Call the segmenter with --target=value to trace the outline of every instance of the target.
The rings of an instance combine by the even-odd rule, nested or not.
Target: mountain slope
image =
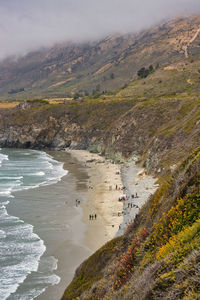
[[[184,19],[180,19],[163,24],[138,34],[121,35],[110,37],[100,41],[81,44],[72,44],[58,45],[50,49],[46,49],[28,54],[24,57],[17,59],[11,58],[6,60],[0,64],[0,99],[7,99],[11,98],[19,99],[29,99],[45,97],[65,97],[73,95],[77,92],[83,95],[97,91],[104,91],[119,87],[130,81],[136,76],[137,72],[140,68],[158,64],[163,65],[184,59],[191,55],[195,55],[200,53],[199,38],[200,16],[198,15]]]
[[[131,78],[126,71],[134,66],[135,70],[131,75],[132,77],[139,67],[148,67],[153,58],[155,63],[162,60],[162,64],[149,72],[147,76],[136,77],[120,89],[115,76],[111,81],[119,88],[92,98],[92,96],[59,104],[54,104],[41,100],[26,102],[13,108],[5,108],[0,110],[0,146],[5,147],[44,148],[54,148],[61,149],[68,147],[98,152],[120,163],[137,158],[138,163],[146,168],[148,173],[156,176],[160,185],[156,193],[148,200],[122,237],[112,240],[96,252],[77,269],[74,279],[65,291],[62,300],[81,299],[107,299],[148,300],[167,299],[180,300],[199,299],[200,295],[200,156],[200,65],[199,42],[199,16],[187,19],[182,19],[164,26],[140,35],[137,43],[116,67],[103,66],[96,52],[88,58],[88,67],[94,58],[94,71],[79,82],[80,86],[89,82],[92,86],[94,78],[99,78],[114,68],[119,71],[119,78]],[[108,42],[104,40],[104,54],[112,52],[108,46]],[[57,93],[61,87],[53,85],[51,93]],[[123,39],[121,47],[126,47],[126,39]],[[80,62],[77,72],[85,65]],[[44,50],[44,66],[46,61]],[[72,90],[76,87],[71,83]],[[52,61],[57,57],[57,51]],[[40,51],[35,55],[41,56]],[[169,40],[168,35],[173,38]],[[115,37],[113,43],[117,42]]]
[[[128,159],[138,154],[148,169],[157,173],[159,169],[164,170],[182,159],[195,148],[199,145],[200,107],[199,95],[200,91],[199,79],[200,55],[191,58],[185,59],[181,62],[157,69],[145,79],[136,79],[122,89],[103,95],[96,99],[88,98],[81,101],[70,101],[63,104],[50,104],[37,101],[11,109],[1,109],[0,128],[4,128],[0,133],[0,145],[5,146],[27,147],[34,148],[54,147],[61,148],[67,146],[75,148],[89,149],[100,152],[113,157],[118,160]]]
[[[19,106],[12,109],[2,109],[0,119],[0,146],[7,147],[20,147],[37,148],[54,147],[58,148],[69,147],[89,150],[99,152],[119,162],[138,156],[138,163],[146,167],[149,172],[159,177],[160,187],[141,210],[124,235],[111,241],[99,250],[78,268],[75,277],[63,296],[62,300],[75,299],[185,299],[198,299],[200,295],[199,261],[200,229],[199,223],[200,215],[200,151],[199,147],[200,135],[200,105],[199,80],[200,56],[196,55],[173,64],[157,69],[146,78],[137,79],[131,82],[128,86],[96,99],[87,98],[82,101],[73,101],[55,105],[40,101],[27,102],[23,107]]]
[[[161,186],[155,194],[140,211],[135,220],[129,227],[126,233],[120,238],[115,239],[105,245],[80,266],[72,282],[68,287],[61,300],[76,299],[124,299],[128,300],[161,299],[199,299],[200,293],[200,220],[200,197],[199,193],[200,177],[200,148],[197,148],[194,152],[190,154],[170,177],[166,183]],[[94,270],[94,262],[98,262]]]

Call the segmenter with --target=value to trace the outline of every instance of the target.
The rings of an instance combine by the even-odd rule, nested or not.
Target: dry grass
[[[10,109],[15,107],[21,103],[19,102],[0,102],[0,109]]]
[[[66,101],[71,101],[74,99],[72,98],[52,98],[48,99],[43,99],[46,100],[51,104],[58,104],[62,103]]]

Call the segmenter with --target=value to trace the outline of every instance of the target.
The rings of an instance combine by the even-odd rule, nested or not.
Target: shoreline
[[[86,245],[93,251],[98,249],[114,237],[121,236],[126,230],[129,223],[132,222],[139,211],[149,198],[151,194],[155,193],[159,185],[155,183],[158,179],[146,174],[146,170],[136,165],[135,161],[129,162],[122,164],[116,164],[98,154],[92,153],[86,150],[73,150],[65,149],[66,152],[70,153],[85,166],[89,176],[87,199],[81,206],[83,209],[83,216],[82,221],[88,225],[86,233]],[[90,221],[88,217],[91,212],[100,214],[100,220]],[[126,195],[126,200],[119,202],[118,199],[122,194]],[[116,186],[121,189],[116,190]]]
[[[72,206],[75,213],[71,215],[72,220],[70,222],[70,229],[71,233],[67,236],[65,238],[61,244],[56,246],[56,250],[53,255],[58,259],[57,268],[54,273],[60,277],[60,281],[58,285],[49,286],[41,295],[36,298],[36,300],[46,300],[53,299],[58,300],[62,297],[67,286],[69,285],[73,278],[76,270],[83,261],[89,257],[93,253],[85,243],[85,235],[87,231],[87,226],[82,220],[83,215],[83,211],[81,207],[76,205],[76,199],[78,198],[82,202],[84,202],[87,194],[87,185],[86,185],[88,178],[87,170],[85,168],[75,157],[70,154],[68,154],[64,151],[47,151],[54,159],[59,161],[63,163],[63,168],[68,171],[67,177],[66,175],[60,180],[64,181],[67,188],[65,186],[65,193],[63,196],[67,199],[64,206],[62,215],[66,216],[67,212],[66,210],[70,201]],[[73,192],[70,192],[71,197],[68,196],[69,192],[68,189],[73,190]],[[58,214],[58,219],[61,216]],[[73,246],[72,248],[71,243]]]
[[[39,290],[43,288],[43,282],[46,290],[34,299],[38,300],[61,299],[64,291],[73,278],[76,269],[86,258],[92,254],[92,251],[85,245],[84,238],[87,227],[82,221],[82,209],[75,206],[75,198],[84,199],[87,191],[86,183],[88,178],[85,168],[74,158],[69,154],[58,151],[46,151],[56,160],[64,163],[64,169],[68,170],[68,174],[62,177],[60,181],[54,184],[41,186],[37,188],[19,191],[15,192],[13,200],[8,204],[7,208],[9,214],[18,217],[28,224],[31,224],[35,233],[43,240],[46,247],[46,250],[40,260],[38,270],[29,274],[23,283],[19,287],[18,293],[22,294],[31,288]],[[60,278],[60,282],[54,286],[50,285],[56,274]],[[57,269],[53,271],[53,266],[57,260]]]
[[[34,226],[36,231],[44,241],[47,248],[46,254],[54,257],[58,260],[57,269],[54,273],[62,279],[59,284],[47,287],[46,291],[36,298],[38,300],[60,299],[73,278],[76,268],[89,256],[111,239],[117,236],[122,235],[128,224],[138,211],[134,208],[130,209],[127,208],[128,201],[123,201],[119,202],[119,197],[125,193],[129,199],[134,188],[138,188],[138,206],[142,206],[150,194],[155,188],[154,184],[155,180],[146,176],[137,176],[142,169],[137,167],[134,162],[121,165],[112,163],[114,162],[101,156],[84,150],[73,150],[65,149],[65,151],[46,151],[56,160],[64,163],[63,167],[68,170],[68,175],[64,176],[56,185],[51,185],[33,190],[19,192],[17,197],[20,205],[14,203],[10,205],[19,215],[23,213]],[[53,197],[47,210],[52,214],[56,214],[55,223],[56,227],[52,227],[49,233],[41,224],[46,220],[45,213],[47,204],[43,200]],[[32,201],[36,212],[30,210],[27,198]],[[70,215],[68,210],[75,212],[71,215],[72,220],[68,223],[67,219]],[[37,211],[37,202],[41,201],[40,213]],[[97,215],[96,219],[90,220],[89,215]],[[148,189],[145,189],[144,182],[149,184]],[[38,225],[35,217],[42,220]],[[80,200],[80,205],[76,205],[76,199]],[[139,192],[140,188],[144,189],[143,193]],[[43,194],[44,198],[39,200]],[[22,211],[19,208],[21,204]]]
[[[80,162],[84,165],[89,175],[87,197],[86,195],[87,200],[81,204],[83,211],[83,216],[82,220],[87,226],[87,230],[85,236],[85,243],[93,252],[100,248],[107,242],[116,236],[120,225],[123,221],[122,210],[123,212],[123,203],[118,201],[118,199],[123,192],[123,184],[121,178],[120,165],[114,164],[109,160],[97,154],[91,153],[85,150],[72,150],[66,149],[66,151],[76,158]],[[93,215],[97,214],[97,219],[90,220],[90,215]]]

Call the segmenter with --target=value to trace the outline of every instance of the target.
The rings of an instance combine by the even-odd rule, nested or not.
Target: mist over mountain
[[[160,24],[137,34],[121,34],[111,35],[105,38],[94,41],[81,43],[63,43],[41,50],[33,51],[22,57],[17,59],[11,57],[0,63],[0,99],[15,99],[58,98],[81,96],[102,93],[121,87],[137,77],[137,73],[140,69],[151,65],[155,68],[157,66],[163,67],[177,61],[187,59],[188,57],[200,54],[200,45],[199,41],[200,29],[200,14],[187,18],[178,18],[173,21]]]
[[[105,0],[99,1],[87,0],[83,1],[79,0],[60,0],[56,1],[50,0],[25,0],[9,0],[0,3],[0,38],[1,42],[0,57],[1,59],[11,55],[22,55],[42,47],[48,47],[63,41],[82,41],[102,38],[104,36],[116,33],[135,32],[148,28],[166,19],[175,17],[179,15],[187,15],[200,12],[200,6],[199,0],[179,0],[175,1],[171,0],[166,1],[164,0],[140,0]]]

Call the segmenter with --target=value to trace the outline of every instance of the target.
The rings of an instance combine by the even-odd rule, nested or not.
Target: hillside
[[[200,106],[199,97],[200,87],[199,82],[200,56],[196,55],[191,58],[185,59],[181,62],[175,63],[156,70],[145,79],[136,79],[124,88],[103,95],[96,99],[86,97],[83,101],[69,101],[64,104],[50,104],[44,101],[27,102],[24,106],[18,106],[12,109],[1,109],[0,127],[5,129],[0,133],[0,144],[4,146],[39,148],[51,147],[61,148],[68,147],[86,149],[103,153],[120,161],[131,158],[135,155],[140,155],[140,159],[145,162],[147,168],[155,171],[160,169],[163,163],[169,168],[168,161],[173,165],[191,151],[199,145],[199,134]]]
[[[145,166],[148,172],[157,176],[160,184],[160,188],[140,211],[135,220],[129,227],[124,236],[111,241],[99,250],[80,266],[74,279],[65,292],[62,300],[73,299],[133,299],[199,299],[200,291],[199,249],[200,241],[199,235],[200,201],[199,189],[200,185],[200,151],[199,147],[200,135],[200,88],[199,83],[200,55],[195,55],[182,61],[157,69],[146,78],[136,79],[124,88],[102,96],[98,99],[86,98],[82,101],[71,101],[64,104],[50,104],[44,101],[27,102],[23,107],[7,108],[1,109],[0,124],[0,145],[5,147],[52,148],[61,148],[68,147],[99,152],[119,162],[137,157],[139,164]],[[94,269],[94,262],[98,262]]]
[[[95,82],[101,82],[101,77],[112,71],[116,76],[108,81],[109,89],[116,88],[105,93],[55,104],[44,100],[26,101],[12,107],[3,103],[0,113],[0,147],[47,148],[62,149],[68,147],[75,149],[86,149],[93,152],[97,152],[119,163],[135,159],[140,166],[145,167],[148,173],[158,178],[159,188],[150,198],[140,211],[123,236],[113,239],[96,252],[77,269],[74,279],[65,291],[62,300],[81,299],[103,299],[152,300],[163,299],[184,300],[199,299],[200,295],[200,67],[199,30],[200,20],[197,16],[187,19],[180,19],[174,23],[169,23],[137,36],[137,43],[133,42],[129,52],[123,58],[119,64],[108,69],[103,69],[102,74],[94,75],[103,66],[102,62],[113,48],[106,48],[109,39],[104,42],[104,56],[101,61],[97,53],[88,57],[89,69],[91,60],[95,58],[94,72],[80,80],[77,86],[78,91],[86,82],[91,88]],[[135,74],[142,67],[149,68],[150,62],[154,65],[147,75],[139,77]],[[127,39],[123,37],[120,44],[116,51],[126,47]],[[71,91],[75,88],[75,82],[65,88]],[[52,93],[57,93],[62,87],[54,86]],[[113,38],[112,42],[116,44],[117,38]],[[40,92],[45,93],[45,89],[41,88]],[[75,72],[83,72],[82,68]],[[133,38],[136,42],[136,36],[128,37]],[[131,69],[131,75],[126,71]],[[3,67],[8,68],[7,62]],[[13,65],[9,67],[11,73]]]
[[[75,278],[66,290],[62,300],[73,299],[132,299],[136,300],[149,299],[199,299],[200,293],[200,267],[199,263],[200,253],[200,197],[199,193],[200,155],[200,148],[191,153],[187,158],[170,176],[166,183],[161,186],[156,193],[140,211],[135,220],[128,228],[124,236],[115,239],[105,245],[80,266],[76,273]]]
[[[174,62],[181,61],[189,56],[198,54],[200,50],[199,41],[200,31],[199,33],[200,15],[188,18],[175,20],[168,22],[148,30],[135,34],[120,35],[108,37],[103,40],[90,42],[82,44],[75,44],[69,43],[57,45],[50,49],[44,49],[28,54],[24,57],[18,58],[9,58],[0,63],[0,99],[25,99],[65,97],[70,97],[77,93],[82,96],[113,89],[122,86],[135,78],[139,69],[151,65],[155,67],[159,65],[164,66]]]

